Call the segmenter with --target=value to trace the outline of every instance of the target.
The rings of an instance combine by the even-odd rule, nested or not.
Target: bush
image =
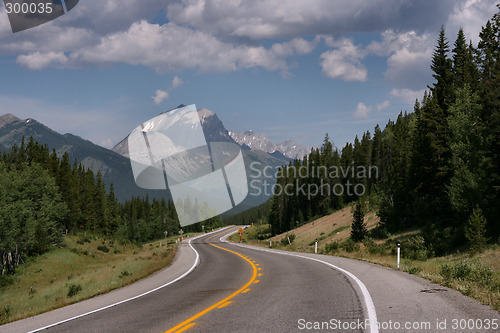
[[[85,243],[90,243],[91,241],[89,237],[85,236],[80,236],[78,240],[77,239],[77,243],[81,245]]]
[[[428,249],[422,236],[416,236],[409,239],[401,244],[401,254],[403,258],[414,260],[426,260],[434,256],[434,252]]]
[[[97,247],[97,249],[103,252],[107,253],[109,252],[109,248],[108,247],[104,245],[101,245]]]
[[[76,285],[77,284],[70,284],[69,287],[67,295],[68,298],[71,297],[75,296],[77,294],[82,290],[82,286],[80,284]]]
[[[334,241],[330,242],[332,243],[327,243],[325,246],[325,253],[329,253],[336,252],[339,250],[340,246],[338,242]]]
[[[292,234],[288,234],[283,237],[280,242],[284,246],[291,244],[295,240],[296,236],[294,233],[290,233]]]
[[[448,283],[450,279],[453,278],[464,281],[470,281],[478,284],[484,286],[488,285],[493,283],[493,276],[494,272],[491,268],[482,264],[478,258],[474,259],[470,259],[462,260],[451,263],[445,263],[441,265],[441,270],[440,274]]]
[[[131,275],[131,273],[130,273],[126,270],[124,271],[122,271],[119,276],[119,278],[121,278],[126,277]]]
[[[342,243],[341,247],[346,251],[349,252],[356,252],[360,250],[360,246],[352,239],[350,238],[348,239]]]
[[[363,241],[363,243],[367,251],[371,254],[380,254],[384,252],[384,250],[383,246],[376,244],[372,238],[366,237],[365,238]]]
[[[10,310],[11,312],[10,305],[11,304],[9,304],[5,306],[3,310],[0,311],[0,324],[6,323],[7,322],[10,315]]]

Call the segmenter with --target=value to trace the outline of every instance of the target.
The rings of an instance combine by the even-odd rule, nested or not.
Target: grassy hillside
[[[395,234],[381,234],[376,227],[380,219],[372,212],[365,214],[368,232],[368,236],[363,242],[357,243],[350,240],[350,234],[352,219],[352,207],[347,207],[332,214],[320,218],[288,232],[269,238],[271,230],[269,224],[262,224],[247,228],[242,235],[244,242],[268,248],[271,240],[273,248],[285,250],[314,253],[314,242],[318,239],[318,253],[341,256],[370,262],[397,269],[396,253],[397,249],[396,242],[401,241],[401,260],[400,269],[409,273],[417,275],[439,284],[453,288],[490,306],[500,312],[500,244],[490,246],[485,252],[471,257],[468,252],[463,253],[459,252],[439,257],[434,257],[432,252],[425,247],[420,230],[416,230]],[[230,240],[239,242],[239,235],[232,235]]]
[[[177,247],[174,239],[169,239],[169,244],[164,240],[145,244],[140,248],[134,244],[122,245],[114,244],[99,238],[80,236],[65,236],[63,243],[44,254],[32,259],[28,262],[19,266],[15,274],[7,277],[2,277],[0,289],[0,324],[31,316],[89,298],[129,284],[167,266],[172,260],[176,252]]]

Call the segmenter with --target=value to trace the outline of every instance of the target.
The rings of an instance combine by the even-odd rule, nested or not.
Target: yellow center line
[[[185,331],[191,327],[195,325],[195,323],[189,323],[189,324],[181,328],[174,333],[180,333]]]
[[[195,315],[165,332],[166,333],[170,333],[174,332],[178,333],[183,331],[194,325],[193,321],[207,313],[212,310],[220,306],[234,297],[240,293],[248,292],[251,289],[247,289],[255,280],[257,276],[257,268],[254,263],[241,254],[231,250],[209,243],[210,245],[223,250],[234,254],[244,259],[251,265],[253,269],[253,273],[251,279],[244,285],[235,292],[218,302]],[[225,231],[208,238],[209,239],[228,231]]]
[[[231,301],[228,301],[224,303],[217,308],[222,308],[232,303]]]

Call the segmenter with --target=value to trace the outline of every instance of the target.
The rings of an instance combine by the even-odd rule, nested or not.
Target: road
[[[235,231],[233,227],[183,243],[179,251],[181,257],[166,271],[183,271],[170,276],[159,274],[138,284],[139,288],[132,285],[99,298],[76,304],[64,314],[62,309],[0,327],[0,332],[24,332],[46,327],[43,332],[279,332],[323,331],[344,332],[377,332],[377,326],[359,326],[369,319],[381,322],[380,331],[446,332],[452,331],[453,319],[496,320],[500,324],[498,313],[449,289],[438,286],[404,273],[357,261],[327,256],[297,254],[225,243],[224,236]],[[130,300],[130,295],[140,295],[148,287],[156,290]],[[419,325],[418,329],[409,330],[404,328],[405,323]],[[70,319],[90,311],[96,311],[78,318]],[[178,279],[173,283],[162,287],[162,284]],[[315,330],[316,325],[322,325],[323,330]],[[350,329],[339,329],[344,325],[349,325]],[[403,326],[397,331],[396,322]],[[481,331],[475,329],[468,332]]]

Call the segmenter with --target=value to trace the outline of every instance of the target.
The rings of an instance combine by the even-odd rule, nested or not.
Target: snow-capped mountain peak
[[[230,132],[228,133],[235,141],[241,145],[245,145],[252,149],[262,150],[270,154],[278,152],[287,157],[287,158],[296,159],[296,158],[301,159],[311,151],[305,145],[299,145],[295,143],[291,140],[286,140],[280,143],[276,144],[272,143],[264,134],[260,133],[256,133],[252,130],[248,130],[240,133]]]

